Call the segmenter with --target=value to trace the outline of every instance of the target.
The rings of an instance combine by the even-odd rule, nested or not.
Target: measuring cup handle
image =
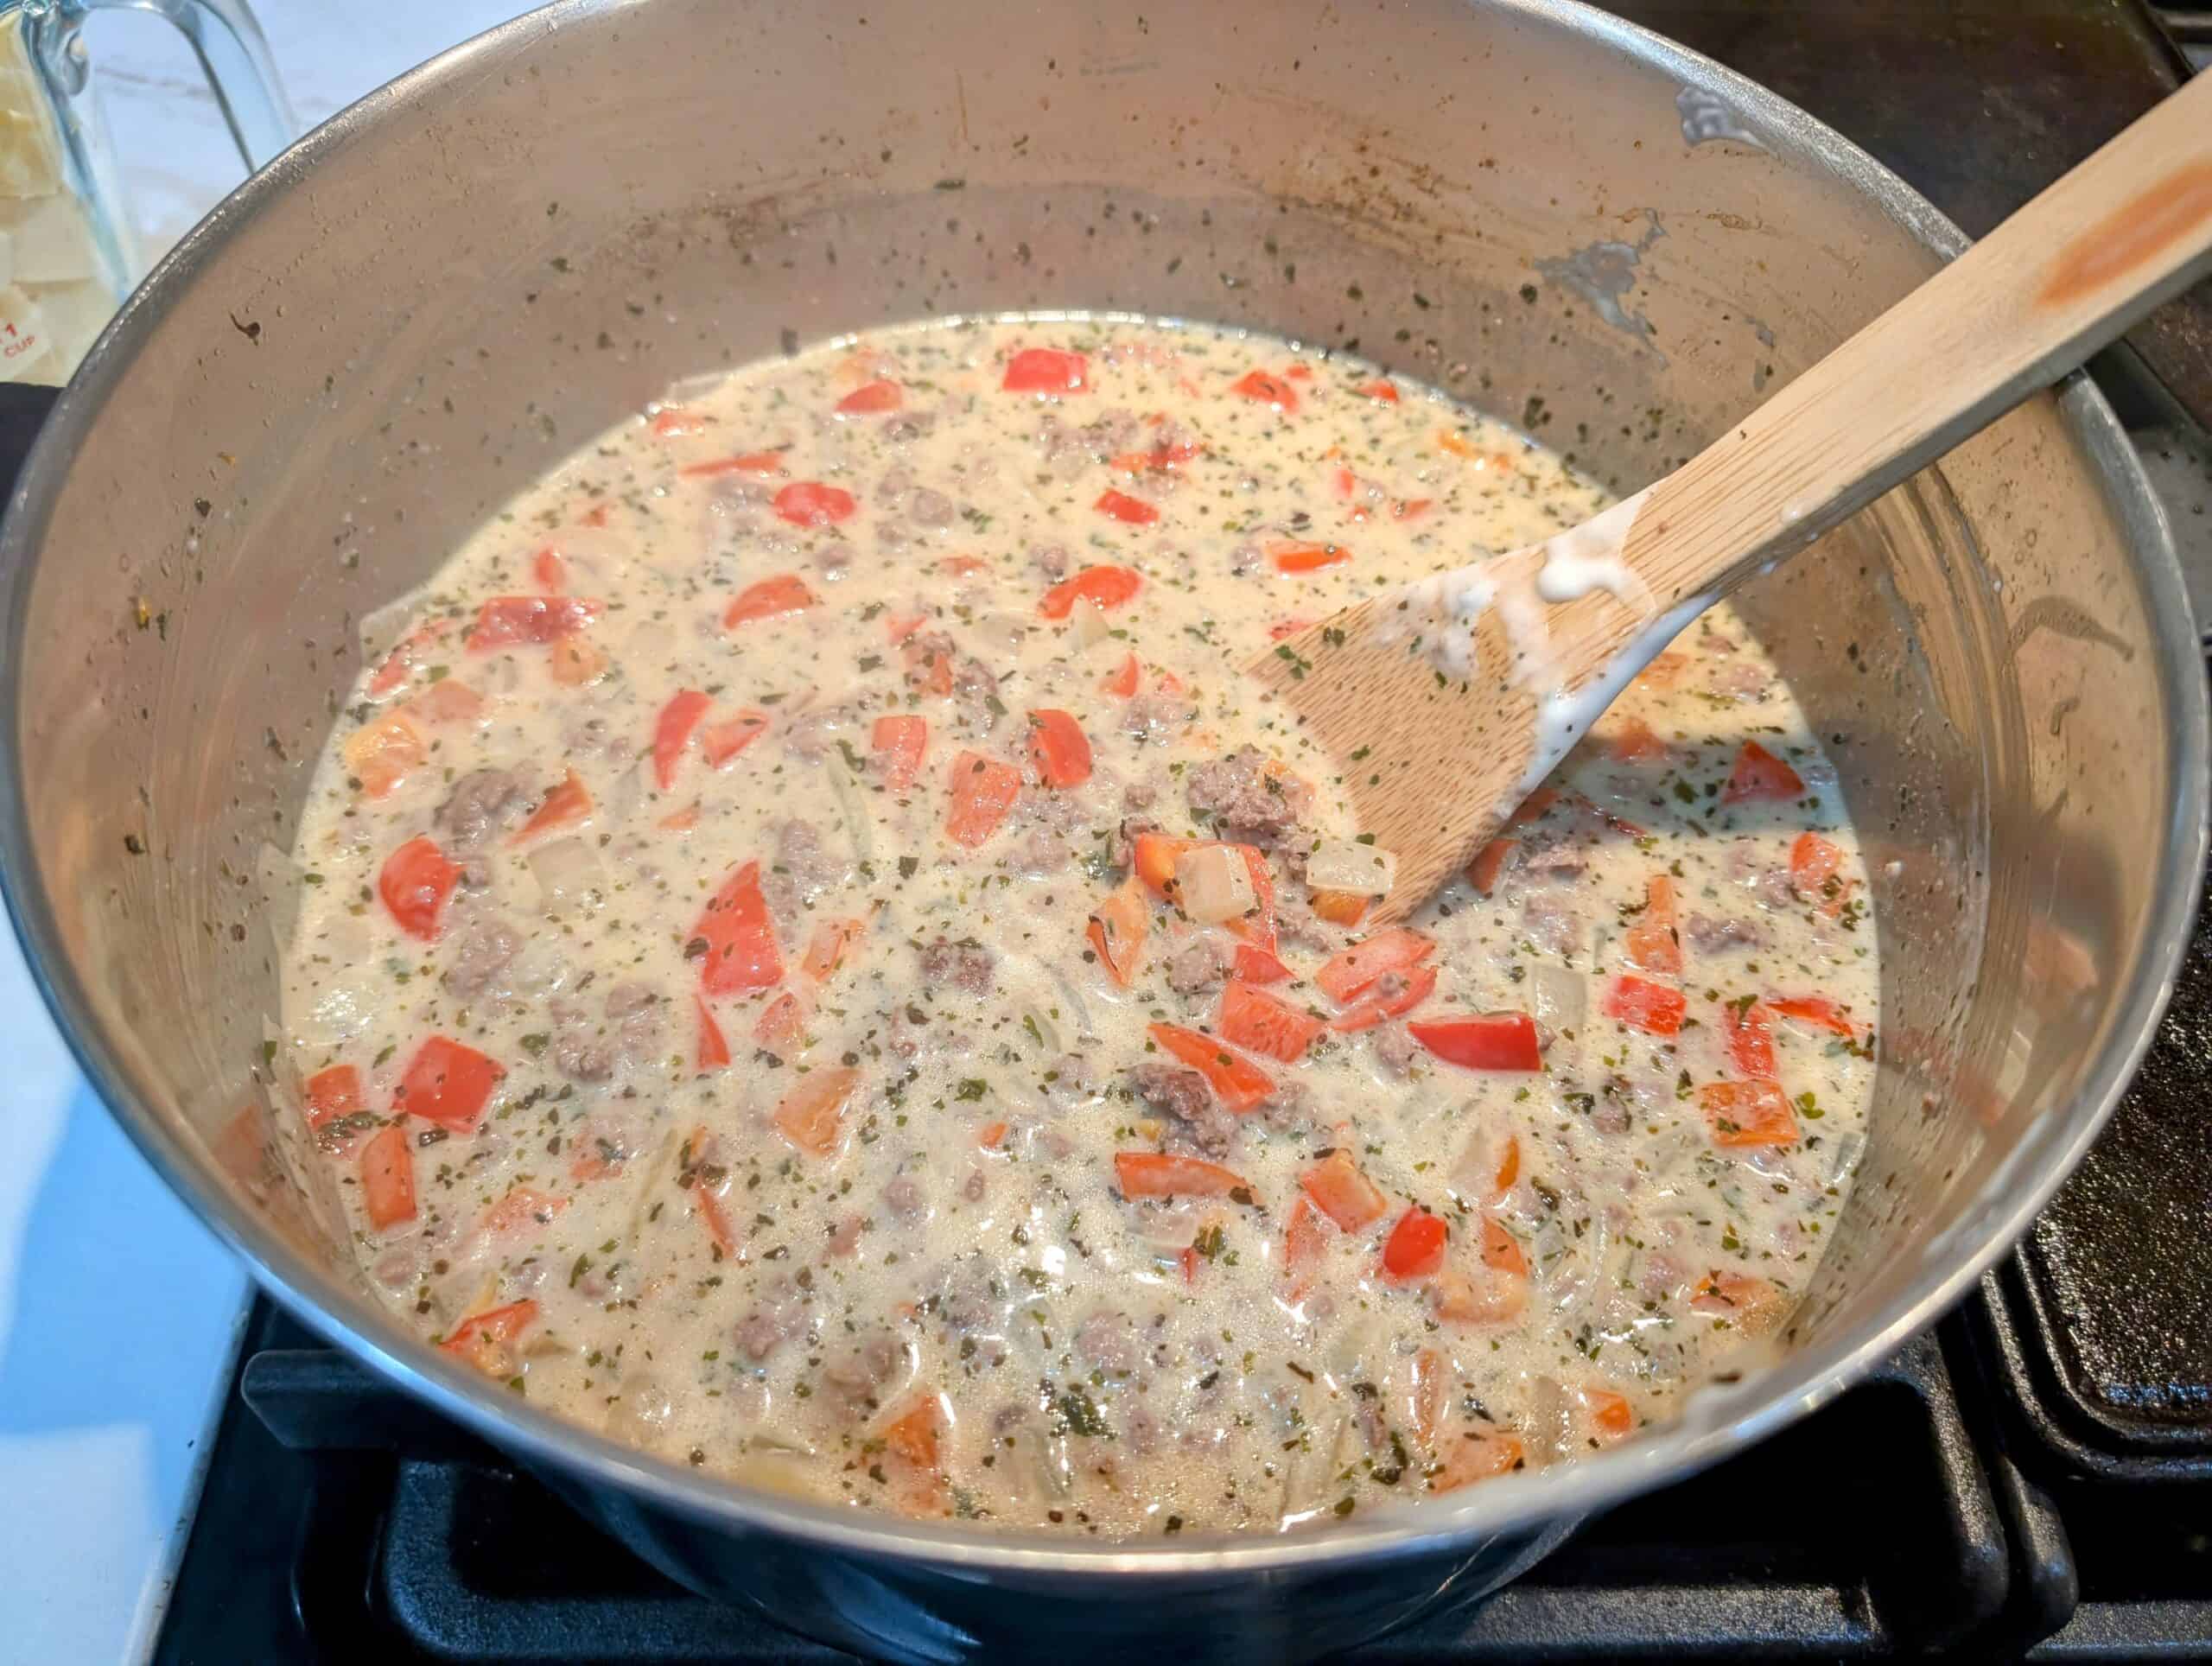
[[[249,170],[259,169],[291,143],[298,125],[278,80],[265,38],[256,19],[240,0],[69,0],[68,8],[83,16],[99,10],[133,10],[154,13],[167,19],[187,38],[210,85],[231,135]]]

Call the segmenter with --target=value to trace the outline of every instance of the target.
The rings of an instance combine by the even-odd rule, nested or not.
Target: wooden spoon
[[[1676,471],[1570,532],[1354,605],[1280,643],[1250,668],[1298,717],[1342,771],[1362,833],[1397,858],[1394,887],[1368,916],[1376,925],[1405,917],[1468,862],[1644,665],[1696,616],[1752,574],[1774,566],[2082,361],[2203,269],[2212,251],[2212,73],[2177,92]]]

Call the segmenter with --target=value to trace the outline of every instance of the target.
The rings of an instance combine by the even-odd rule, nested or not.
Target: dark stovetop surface
[[[1362,1662],[1741,1657],[1856,1658],[1936,1650],[1957,1657],[2089,1660],[2212,1655],[2212,1288],[2201,1256],[2212,1204],[2212,925],[2201,925],[2171,1016],[2110,1130],[2031,1233],[1963,1312],[1912,1344],[1879,1375],[1753,1453],[1608,1515],[1478,1612],[1429,1623],[1359,1651]],[[325,1348],[264,1303],[254,1313],[156,1657],[212,1665],[264,1661],[710,1663],[832,1662],[848,1657],[682,1591],[584,1524],[541,1486]],[[1972,232],[1981,232],[2176,82],[2180,61],[2131,0],[1875,0],[1853,6],[1764,0],[1630,0],[1613,8],[1744,70],[1860,141]],[[2130,346],[2181,407],[2212,422],[2212,294],[2202,288],[2141,326]],[[52,396],[0,385],[0,473],[12,472]],[[1780,1507],[1817,1485],[1819,1509]]]
[[[1770,87],[1843,133],[1912,184],[1971,236],[1980,236],[2112,137],[2185,77],[2183,57],[2139,0],[1599,0],[1610,10],[1713,57]],[[2212,280],[2145,318],[2126,338],[2143,364],[2200,427],[2212,428]]]

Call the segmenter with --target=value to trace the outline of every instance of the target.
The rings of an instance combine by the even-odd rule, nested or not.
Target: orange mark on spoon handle
[[[2037,299],[2038,305],[2064,305],[2123,277],[2212,217],[2212,162],[2196,162],[2151,187],[2076,237],[2062,251]]]

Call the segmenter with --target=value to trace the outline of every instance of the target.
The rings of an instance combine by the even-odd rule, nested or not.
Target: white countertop
[[[0,1135],[0,1499],[1,1658],[67,1665],[142,1659],[151,1643],[196,1490],[206,1436],[226,1383],[247,1290],[241,1269],[149,1169],[90,1092],[46,1014],[11,935],[0,932],[0,1050],[11,1075]],[[87,34],[137,228],[150,260],[242,177],[243,171],[181,38],[146,14],[105,14]],[[498,0],[380,0],[375,6],[329,0],[260,0],[258,10],[299,117],[311,125],[418,61],[523,9]]]

